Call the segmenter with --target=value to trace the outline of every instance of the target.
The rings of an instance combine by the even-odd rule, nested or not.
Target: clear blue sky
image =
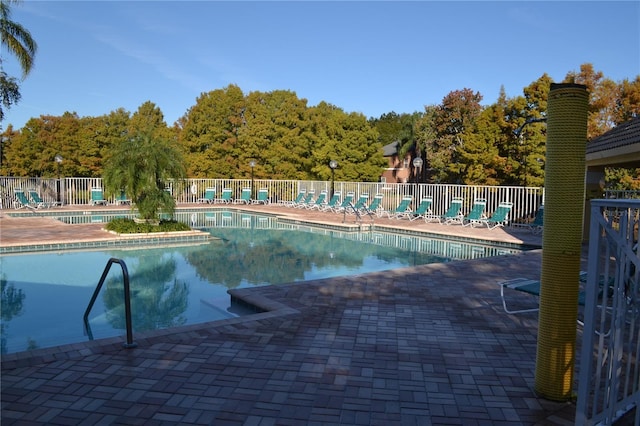
[[[169,126],[186,113],[202,93],[236,84],[247,94],[252,91],[292,90],[312,106],[324,100],[349,112],[360,112],[370,118],[389,112],[406,113],[424,110],[425,105],[439,104],[450,91],[469,88],[482,94],[484,104],[494,103],[503,85],[509,98],[523,94],[521,90],[546,72],[556,83],[587,62],[616,82],[640,75],[640,1],[613,2],[609,1],[528,2],[524,1],[471,2],[449,1],[260,2],[104,1],[26,1],[13,7],[13,19],[28,28],[39,45],[34,69],[21,86],[22,101],[7,112],[2,127],[21,128],[29,118],[75,111],[80,116],[100,116],[121,107],[132,113],[147,100],[160,107]],[[19,76],[14,59],[3,52],[5,71]]]

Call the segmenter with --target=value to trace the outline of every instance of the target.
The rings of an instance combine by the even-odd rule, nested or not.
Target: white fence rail
[[[636,190],[605,190],[603,198],[610,199],[635,199],[640,198],[640,191]]]
[[[486,211],[490,215],[503,200],[515,203],[509,220],[517,222],[526,222],[532,219],[543,201],[543,189],[538,187],[496,186],[434,184],[364,182],[336,182],[332,184],[335,191],[340,191],[344,196],[349,190],[355,193],[356,198],[365,193],[369,194],[371,201],[376,194],[383,194],[382,208],[390,211],[395,209],[404,195],[413,195],[415,206],[424,195],[433,197],[432,213],[439,215],[444,214],[453,197],[462,197],[464,201],[463,212],[468,212],[476,198],[483,198],[487,200]],[[317,196],[323,189],[331,193],[332,181],[312,181],[245,179],[202,179],[192,178],[182,182],[167,182],[167,188],[172,194],[178,204],[196,203],[199,198],[203,198],[207,188],[216,188],[218,198],[224,188],[231,188],[234,198],[239,198],[243,188],[253,187],[254,197],[259,188],[267,188],[271,202],[277,203],[294,199],[300,190],[314,190]],[[101,178],[77,178],[69,177],[60,179],[0,177],[0,208],[9,209],[14,207],[14,189],[35,189],[45,201],[61,201],[63,205],[80,206],[89,205],[91,200],[91,187],[104,187]],[[105,194],[106,200],[115,203],[117,194]]]
[[[640,199],[618,200],[608,199],[604,200],[591,200],[591,220],[588,270],[585,297],[583,338],[580,360],[576,425],[611,424],[624,413],[636,407],[634,424],[640,424],[640,259],[637,252],[638,230],[640,223]]]

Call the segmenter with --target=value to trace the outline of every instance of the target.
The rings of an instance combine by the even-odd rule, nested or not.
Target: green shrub
[[[120,234],[141,233],[167,232],[184,231],[188,231],[192,229],[187,224],[173,220],[161,220],[159,225],[155,225],[147,223],[136,223],[134,220],[125,218],[116,218],[107,223],[106,229]]]

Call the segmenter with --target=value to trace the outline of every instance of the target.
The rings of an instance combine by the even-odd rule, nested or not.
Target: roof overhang
[[[586,167],[609,167],[640,168],[640,117],[635,117],[627,121],[619,124],[615,127],[587,143],[586,150]]]
[[[610,149],[603,150],[586,154],[586,167],[595,166],[622,167],[629,168],[640,168],[640,142],[627,145],[621,146]]]

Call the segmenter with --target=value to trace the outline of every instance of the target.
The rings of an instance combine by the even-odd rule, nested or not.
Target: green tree
[[[37,45],[28,30],[18,23],[11,20],[11,3],[16,4],[20,2],[16,0],[0,0],[0,39],[2,46],[6,48],[17,60],[22,70],[22,78],[25,78],[30,72],[33,66],[35,56],[37,49]],[[19,86],[15,77],[9,76],[3,69],[4,58],[0,57],[0,122],[4,117],[4,109],[8,109],[20,100],[21,96],[19,90]]]
[[[186,154],[186,165],[189,176],[198,177],[221,178],[233,178],[237,176],[240,160],[244,155],[238,141],[238,132],[242,125],[245,106],[244,94],[238,86],[230,85],[225,88],[204,93],[197,99],[195,104],[180,121],[181,127],[179,134],[179,141]]]
[[[186,174],[181,152],[173,137],[173,132],[166,126],[161,111],[152,102],[146,102],[133,114],[130,124],[130,136],[123,142],[114,147],[112,154],[105,162],[104,179],[107,191],[117,194],[121,191],[125,191],[127,196],[131,198],[137,209],[141,218],[148,220],[156,219],[160,210],[168,214],[173,214],[175,207],[175,201],[172,195],[165,190],[166,183],[173,180],[179,187]]]
[[[574,71],[567,73],[564,82],[582,84],[586,86],[589,93],[588,128],[588,140],[597,137],[616,126],[617,101],[620,97],[619,86],[612,80],[605,77],[603,71],[596,71],[591,63],[581,64],[579,73]]]
[[[434,170],[435,156],[434,157],[435,148],[434,144],[437,137],[437,134],[434,123],[436,106],[425,106],[425,112],[416,118],[414,126],[414,136],[417,147],[422,156],[423,160],[422,177],[418,180],[421,182],[432,182],[432,175]]]
[[[502,131],[496,119],[500,117],[498,105],[494,105],[484,109],[474,124],[476,128],[474,132],[467,132],[465,143],[460,150],[460,157],[465,165],[463,172],[463,180],[465,184],[488,185],[496,185],[499,183],[498,178],[498,170],[502,162],[499,155],[498,146],[502,137]]]
[[[79,161],[92,177],[97,177],[102,175],[103,165],[104,160],[109,157],[112,148],[126,141],[130,133],[130,114],[122,108],[120,108],[102,116],[82,118],[82,123],[80,141],[82,154]]]
[[[497,103],[502,112],[501,117],[497,114],[494,120],[498,123],[501,129],[501,136],[497,144],[502,164],[498,171],[499,181],[503,184],[537,186],[543,184],[546,134],[546,126],[543,122],[546,116],[547,101],[551,82],[549,75],[543,74],[542,76],[523,89],[523,95],[508,99],[501,95]]]
[[[607,167],[605,170],[605,180],[607,189],[618,190],[640,190],[640,169],[619,168]]]
[[[461,161],[460,150],[465,141],[465,135],[472,130],[476,119],[482,110],[480,103],[483,96],[478,92],[474,92],[470,89],[466,89],[452,91],[444,97],[442,103],[437,107],[434,119],[434,124],[437,134],[433,158],[436,165],[440,168],[438,179],[452,183],[461,182],[464,165]]]
[[[628,79],[624,79],[620,84],[619,99],[617,99],[616,114],[616,124],[622,123],[640,115],[640,75],[630,82]]]
[[[9,109],[20,101],[21,97],[18,83],[15,77],[9,76],[4,70],[0,69],[0,121],[4,120],[4,111]]]
[[[19,135],[19,132],[15,131],[11,123],[0,135],[0,176],[8,176],[12,175],[8,166],[6,154],[7,150],[11,150],[11,144],[14,139]]]
[[[382,151],[382,145],[378,140],[378,133],[369,123],[364,115],[357,113],[346,114],[342,109],[328,103],[322,102],[310,110],[311,122],[311,132],[313,136],[312,173],[312,178],[328,179],[331,175],[331,170],[328,165],[330,160],[337,160],[339,165],[335,172],[336,179],[350,181],[377,181],[387,163]]]
[[[393,111],[388,113],[383,114],[378,118],[370,118],[369,122],[378,132],[379,136],[379,140],[383,146],[399,140],[402,136],[403,130],[402,115]]]
[[[19,133],[11,136],[10,144],[6,147],[5,156],[8,170],[10,174],[18,176],[30,176],[55,177],[58,173],[58,166],[54,159],[57,154],[61,155],[64,159],[60,169],[61,174],[68,176],[76,176],[85,177],[90,176],[89,171],[83,167],[79,159],[82,155],[80,130],[83,124],[76,114],[67,112],[61,116],[42,116],[30,119]]]
[[[260,92],[252,92],[246,98],[246,107],[242,114],[243,121],[238,133],[239,142],[243,152],[239,165],[241,169],[241,176],[246,176],[250,173],[249,162],[251,158],[256,159],[255,176],[259,178],[286,179],[307,179],[311,168],[311,142],[307,130],[309,122],[308,118],[306,100],[298,98],[295,92],[280,90],[266,93]]]
[[[103,169],[103,160],[109,153],[111,147],[127,139],[129,115],[123,110],[117,110],[106,116],[79,118],[76,113],[67,112],[60,116],[42,116],[30,119],[19,132],[3,132],[3,171],[8,174],[23,176],[35,176],[50,177],[57,176],[58,172],[64,176],[89,177],[100,177]],[[55,155],[61,155],[64,161],[59,165],[54,161]]]

